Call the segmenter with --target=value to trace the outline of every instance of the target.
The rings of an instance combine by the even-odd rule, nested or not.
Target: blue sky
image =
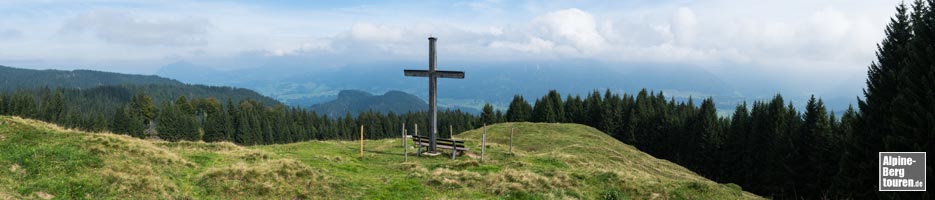
[[[524,60],[540,62],[583,59],[614,63],[650,63],[698,65],[725,77],[744,76],[736,72],[774,74],[778,77],[794,77],[792,81],[821,80],[829,84],[860,80],[874,56],[875,45],[883,36],[883,30],[898,1],[721,1],[350,1],[125,1],[121,0],[79,1],[0,1],[0,65],[40,69],[73,69],[80,68],[133,73],[152,74],[162,66],[180,61],[222,69],[260,66],[269,63],[298,62],[309,63],[309,67],[338,67],[351,62],[393,60],[425,60],[425,38],[430,35],[438,36],[442,61],[484,61],[495,62]]]

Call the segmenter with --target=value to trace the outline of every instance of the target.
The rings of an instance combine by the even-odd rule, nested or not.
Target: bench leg
[[[422,147],[421,149],[422,145],[420,144],[418,144],[417,156],[421,156],[422,150],[421,152]]]
[[[457,153],[457,148],[453,148],[452,151],[452,160],[455,160],[455,157]]]

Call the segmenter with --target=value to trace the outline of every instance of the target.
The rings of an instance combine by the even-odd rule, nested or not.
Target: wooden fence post
[[[486,139],[486,135],[487,131],[486,123],[484,123],[484,126],[482,138],[482,152],[481,159],[482,163],[484,161],[485,149],[486,145],[485,143]]]
[[[457,153],[457,143],[453,135],[453,129],[451,125],[449,125],[449,132],[450,138],[453,142],[452,154],[451,159],[454,160]]]
[[[405,137],[407,130],[403,129],[403,139],[404,157],[404,162],[408,161],[408,145],[407,147]]]
[[[364,141],[364,127],[362,124],[360,127],[360,158],[363,159],[363,155]]]
[[[512,152],[513,146],[513,141],[514,129],[515,128],[511,127],[510,137],[509,146],[510,144],[509,150],[511,155],[513,154],[513,150]]]
[[[417,156],[421,156],[422,151],[421,150],[422,145],[419,143],[421,143],[421,139],[419,139],[418,142],[415,142],[418,147],[417,150]],[[414,127],[415,129],[415,136],[419,136],[418,131],[418,124],[416,123]]]
[[[405,143],[405,134],[406,132],[405,123],[402,123],[402,131],[401,129],[402,136],[401,140],[402,140],[401,142],[403,146],[407,145]]]

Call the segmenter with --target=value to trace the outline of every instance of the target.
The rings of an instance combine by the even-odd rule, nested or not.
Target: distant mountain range
[[[393,112],[399,114],[410,112],[423,111],[428,110],[428,104],[417,96],[399,91],[389,91],[382,95],[374,95],[370,93],[358,90],[342,90],[337,94],[337,99],[323,103],[314,105],[309,108],[315,112],[333,117],[342,117],[348,113],[354,116],[361,112],[370,111],[385,113]],[[471,113],[477,113],[477,110],[462,108],[452,108]],[[440,106],[439,110],[449,109]]]
[[[479,109],[488,102],[501,109],[505,108],[514,95],[523,95],[531,102],[554,88],[563,94],[587,94],[596,89],[634,93],[643,88],[664,92],[669,96],[678,99],[687,99],[690,95],[697,99],[712,96],[722,103],[720,107],[731,110],[742,97],[731,86],[701,67],[691,66],[621,67],[593,61],[568,61],[559,63],[532,63],[526,62],[504,63],[470,63],[454,67],[441,66],[440,70],[460,70],[466,72],[466,78],[461,80],[451,79],[442,79],[438,81],[439,106]],[[192,83],[219,84],[250,88],[290,105],[308,106],[336,99],[341,90],[354,89],[377,94],[395,90],[417,95],[423,100],[427,99],[427,82],[425,78],[403,76],[402,69],[422,69],[425,63],[417,62],[390,62],[374,64],[356,64],[338,67],[295,66],[288,65],[270,66],[224,71],[182,62],[165,66],[156,73],[161,76],[170,77]]]
[[[267,105],[278,105],[283,103],[248,89],[222,86],[211,86],[187,84],[172,79],[151,75],[135,75],[86,70],[74,70],[70,71],[56,70],[37,70],[16,68],[4,66],[0,66],[0,93],[11,92],[22,89],[33,89],[45,87],[52,88],[71,88],[85,90],[113,90],[124,91],[116,93],[112,92],[106,94],[131,94],[137,92],[144,92],[158,101],[171,100],[183,95],[192,98],[201,98],[214,97],[221,101],[228,99],[235,101],[250,99],[261,102]],[[112,98],[124,100],[129,100],[129,95],[121,95]]]

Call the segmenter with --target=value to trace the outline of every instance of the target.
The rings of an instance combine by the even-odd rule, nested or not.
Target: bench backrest
[[[436,140],[436,144],[451,146],[464,147],[464,141],[460,141],[448,139],[437,138]],[[430,138],[421,136],[412,136],[413,141],[418,142],[430,143]]]

